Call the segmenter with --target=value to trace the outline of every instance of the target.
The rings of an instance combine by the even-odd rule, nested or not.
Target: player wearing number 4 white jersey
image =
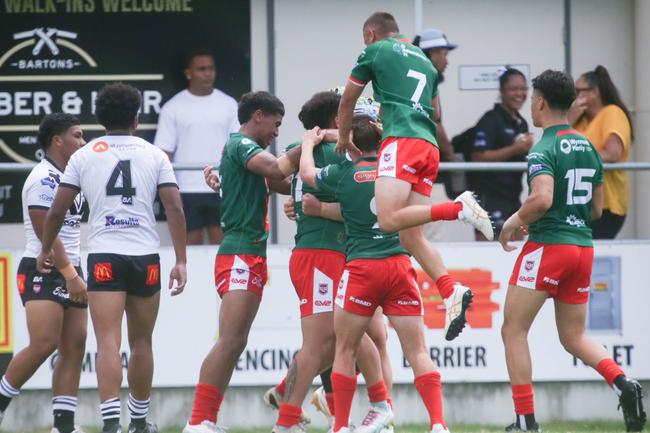
[[[182,292],[186,283],[185,222],[180,195],[170,162],[164,152],[146,141],[132,135],[137,127],[137,114],[141,103],[139,91],[131,86],[118,83],[105,86],[98,95],[96,102],[97,120],[107,129],[107,134],[89,143],[71,158],[62,177],[58,192],[46,218],[41,253],[38,258],[39,271],[52,265],[51,250],[53,240],[61,227],[66,210],[80,190],[88,199],[90,207],[88,249],[88,300],[98,346],[97,371],[104,433],[121,433],[119,395],[122,378],[122,369],[119,355],[122,317],[126,311],[131,353],[128,374],[130,391],[128,404],[131,420],[128,433],[154,433],[156,426],[146,422],[153,369],[151,339],[160,301],[160,265],[157,251],[159,244],[152,207],[157,192],[165,209],[176,256],[176,264],[170,273],[170,290],[175,279],[172,296]]]

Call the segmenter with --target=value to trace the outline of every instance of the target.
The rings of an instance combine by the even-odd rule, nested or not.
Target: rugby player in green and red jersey
[[[296,245],[292,253],[289,265],[290,276],[300,302],[303,343],[283,381],[265,393],[264,400],[269,406],[279,409],[279,415],[273,431],[277,433],[295,433],[304,432],[304,424],[310,421],[301,408],[315,375],[331,366],[334,358],[335,342],[333,317],[335,288],[339,281],[345,264],[345,235],[339,212],[339,221],[304,214],[302,210],[303,195],[311,194],[328,203],[335,200],[332,195],[304,185],[296,171],[292,183],[292,193],[297,221]],[[359,365],[368,386],[368,394],[371,404],[385,402],[388,398],[388,390],[383,378],[379,352],[370,336],[364,336],[359,355]],[[315,94],[302,107],[299,117],[305,129],[319,128],[336,128],[336,117],[340,96],[332,90]],[[320,145],[313,154],[318,167],[323,167],[345,161],[346,157],[335,152],[335,143],[329,140]],[[333,411],[333,395],[315,394],[312,400],[319,399],[313,404],[330,418]],[[374,330],[385,343],[387,337],[381,312],[373,319]],[[321,375],[324,385],[329,379],[329,370]],[[297,141],[287,147],[288,152],[301,144]],[[330,136],[335,137],[337,132],[332,130]]]
[[[434,121],[440,114],[437,89],[438,75],[433,65],[420,48],[412,45],[408,39],[399,34],[399,28],[393,16],[384,12],[376,12],[367,19],[363,27],[363,38],[367,47],[360,55],[347,83],[339,109],[339,139],[337,145],[339,151],[354,148],[350,135],[354,103],[368,83],[372,82],[375,99],[381,104],[381,119],[383,126],[383,140],[379,151],[377,180],[374,184],[379,228],[386,232],[399,232],[401,242],[417,260],[425,271],[436,283],[447,309],[445,335],[447,341],[455,338],[465,326],[465,313],[472,300],[472,290],[455,282],[449,275],[439,254],[424,237],[422,227],[425,223],[441,220],[460,220],[470,224],[490,240],[494,237],[492,225],[488,215],[479,205],[468,190],[451,202],[429,205],[428,200],[437,174],[440,158]]]
[[[278,98],[266,92],[251,92],[242,96],[238,109],[238,118],[241,125],[239,132],[231,134],[225,147],[219,170],[221,177],[224,237],[215,260],[215,285],[222,300],[219,315],[219,338],[203,362],[198,383],[191,417],[183,433],[206,433],[225,432],[223,428],[216,424],[219,409],[237,361],[245,348],[250,328],[257,312],[267,278],[266,247],[269,226],[267,216],[269,190],[286,194],[290,194],[290,183],[287,178],[295,169],[299,160],[300,148],[294,149],[278,159],[265,150],[277,135],[284,113],[284,106]],[[207,184],[215,190],[219,190],[219,180],[212,172],[212,167],[206,167],[204,172]]]
[[[300,163],[300,176],[304,183],[323,192],[333,194],[339,202],[345,227],[347,260],[335,299],[334,325],[336,336],[336,351],[332,376],[334,390],[335,418],[334,433],[350,433],[349,420],[350,409],[356,386],[355,361],[359,345],[377,307],[381,306],[399,336],[404,354],[414,371],[416,387],[421,396],[430,415],[431,431],[437,433],[448,432],[443,417],[440,375],[427,352],[424,336],[423,307],[415,273],[406,250],[401,246],[399,233],[387,233],[381,230],[377,220],[374,182],[376,178],[377,156],[381,135],[368,116],[356,116],[352,126],[354,143],[361,152],[351,154],[352,160],[318,169],[314,163],[313,150],[322,140],[324,134],[315,128],[304,135],[302,144],[303,150]],[[393,416],[389,404],[373,404],[373,409],[354,432],[363,433],[378,432],[390,426]]]
[[[545,129],[542,138],[530,151],[528,157],[528,181],[530,194],[520,209],[505,222],[499,238],[504,250],[511,251],[516,248],[508,244],[517,230],[523,227],[530,234],[517,260],[510,280],[504,310],[504,321],[502,332],[515,409],[516,421],[505,431],[542,431],[535,420],[531,362],[527,339],[530,327],[539,310],[549,297],[554,299],[556,324],[561,344],[570,353],[598,371],[617,394],[622,408],[627,431],[641,431],[646,419],[642,404],[642,391],[639,383],[626,377],[623,371],[603,346],[585,335],[585,326],[594,252],[592,238],[591,221],[600,217],[603,209],[603,167],[598,152],[587,139],[568,125],[567,112],[576,96],[573,79],[564,72],[547,70],[532,81],[533,89],[531,112],[534,125]]]

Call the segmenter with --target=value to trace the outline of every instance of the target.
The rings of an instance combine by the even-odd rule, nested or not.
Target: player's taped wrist
[[[280,170],[285,177],[290,175],[296,172],[297,168],[290,160],[286,155],[281,155],[277,160],[278,165]]]
[[[65,280],[68,281],[72,280],[78,276],[78,274],[75,268],[74,268],[72,264],[68,263],[66,266],[61,269],[60,268],[60,273],[63,275]]]

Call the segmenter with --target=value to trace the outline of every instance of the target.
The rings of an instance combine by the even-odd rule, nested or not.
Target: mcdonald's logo
[[[24,294],[25,290],[25,288],[26,274],[17,274],[17,284],[19,292],[21,295]]]
[[[159,264],[155,264],[153,265],[148,265],[147,268],[147,275],[145,284],[148,285],[155,285],[159,283],[160,275],[160,266]]]
[[[95,263],[94,270],[93,274],[96,282],[106,282],[113,281],[112,263],[107,262],[103,263]]]

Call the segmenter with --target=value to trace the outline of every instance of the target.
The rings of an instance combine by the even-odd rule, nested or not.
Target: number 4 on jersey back
[[[131,160],[120,160],[113,170],[106,186],[106,196],[114,196],[116,195],[121,196],[121,200],[122,204],[129,205],[133,205],[133,198],[136,194],[136,189],[132,186],[131,169]]]

